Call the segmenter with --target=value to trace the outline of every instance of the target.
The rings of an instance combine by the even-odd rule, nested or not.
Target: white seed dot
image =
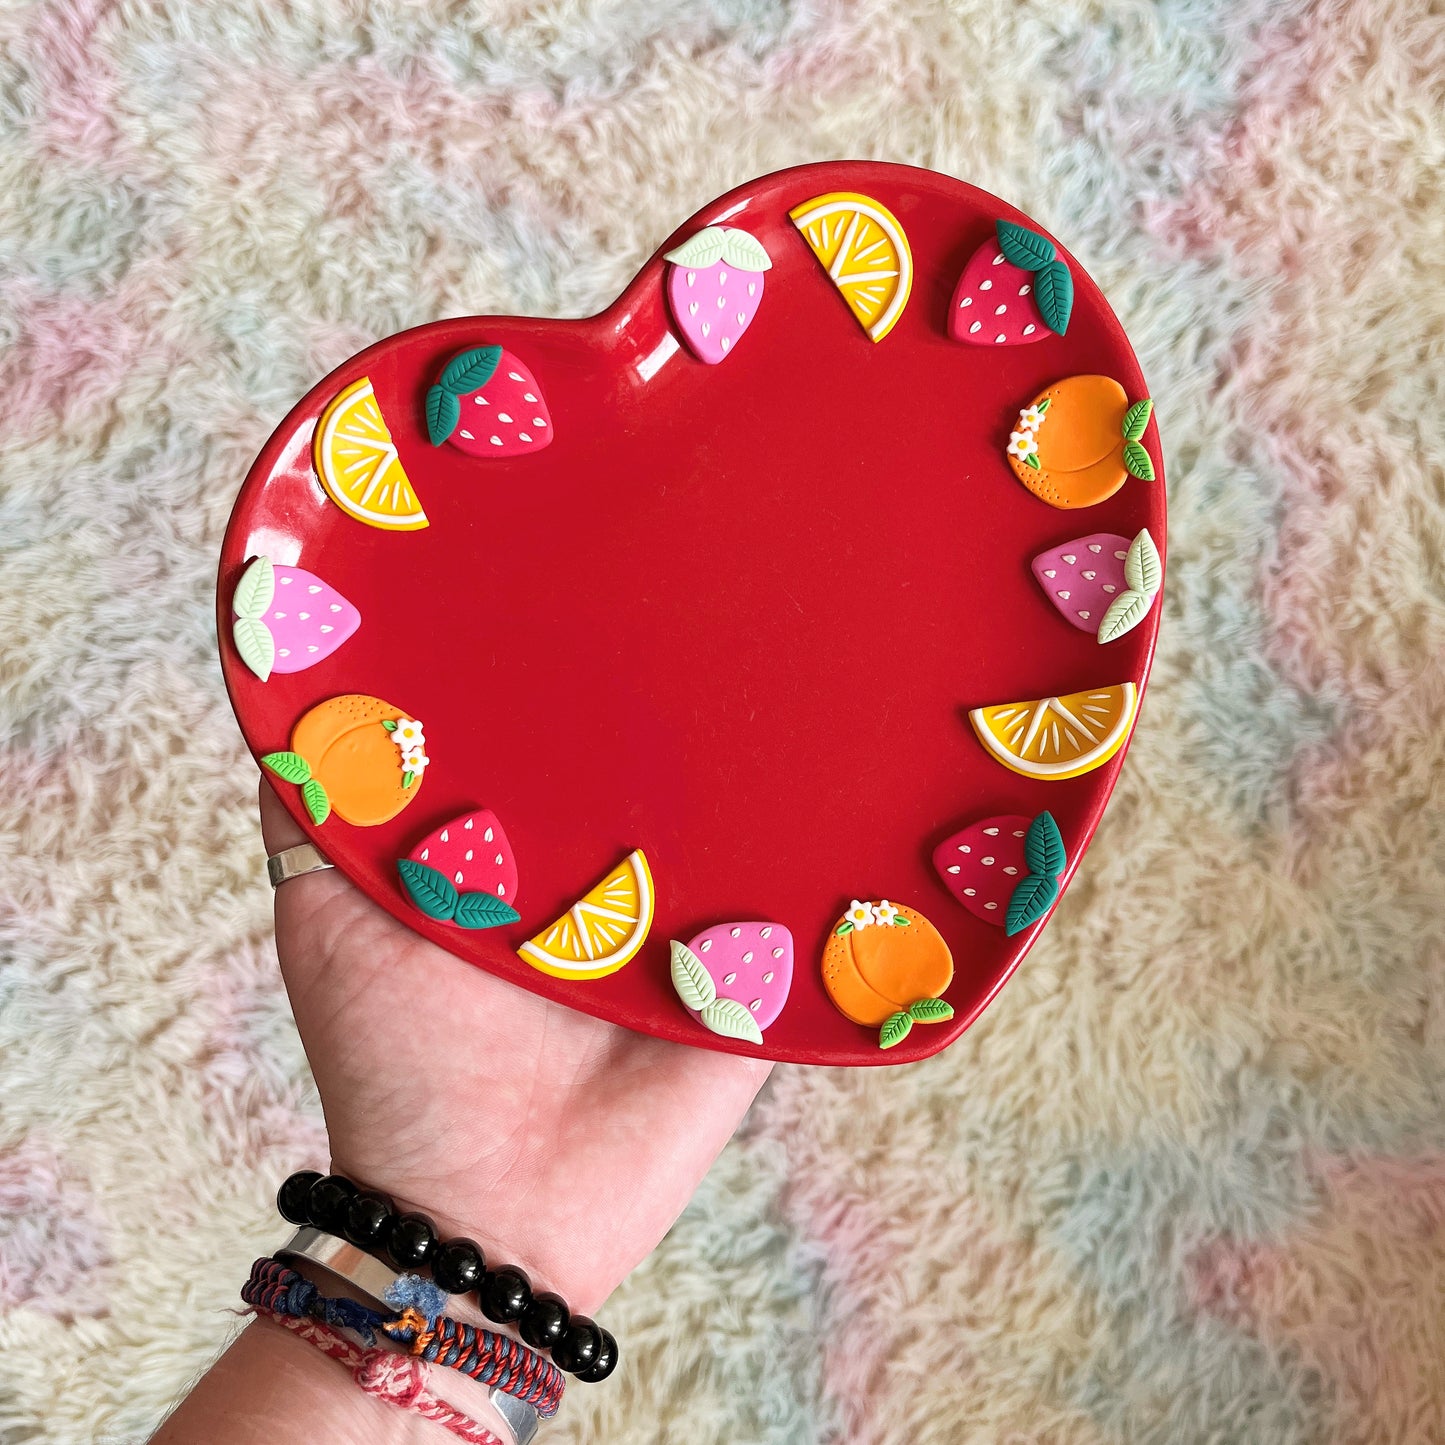
[[[1081,619],[1086,621],[1090,620],[1091,614],[1088,610],[1079,610],[1077,614]]]
[[[968,854],[972,851],[969,845],[958,845],[958,851],[964,854]]]
[[[444,843],[450,840],[448,830],[444,829],[440,835],[440,841]]]
[[[989,901],[985,905],[986,910],[996,910],[998,906],[996,902]]]
[[[700,951],[705,953],[711,949],[712,945],[712,939],[704,939],[700,945]]]
[[[972,297],[965,297],[960,303],[960,309],[966,308],[972,305]]]
[[[333,602],[330,606],[330,611],[335,612],[340,612],[342,609],[341,605]]]
[[[1089,551],[1095,554],[1099,554],[1101,551],[1101,544],[1095,543],[1091,543],[1087,545]]]
[[[1029,294],[1031,287],[1027,284],[1025,284],[1020,287],[1018,295],[1024,296]]]
[[[710,323],[704,322],[701,326],[701,330],[702,334],[705,338],[710,335]]]
[[[735,927],[730,930],[730,936],[735,938],[740,937],[741,931],[740,927]]]
[[[474,435],[469,430],[463,429],[459,429],[459,435],[468,440],[474,440]]]
[[[720,339],[720,349],[725,352],[730,348],[731,342],[731,338],[724,336]]]
[[[1063,554],[1062,559],[1065,563],[1072,565],[1076,562],[1077,558],[1075,554]]]
[[[961,865],[950,865],[947,870],[951,874],[956,875],[961,872]]]
[[[748,295],[751,297],[756,295],[756,283],[748,283]]]
[[[972,888],[965,888],[963,891],[965,896],[972,897],[976,896],[976,890]]]
[[[1097,572],[1093,570],[1084,570],[1081,575],[1087,580],[1094,580],[1097,576]]]
[[[1003,869],[1006,875],[1012,876],[1016,875],[1018,871],[1015,867],[1010,866]]]
[[[420,855],[420,861],[426,861],[429,856],[429,848],[424,848]]]
[[[724,270],[720,270],[718,273],[718,283],[720,286],[726,283],[728,273]]]
[[[992,289],[992,283],[991,279],[986,279],[980,283],[980,287],[979,289],[984,291]]]
[[[514,371],[508,373],[510,379],[520,383],[524,381],[524,378],[518,373]]]
[[[686,272],[686,282],[689,287],[693,286],[695,284],[696,276],[696,272],[692,271]]]
[[[762,999],[754,999],[749,1005],[750,1010],[755,1012],[760,1010],[762,1002]]]
[[[502,866],[504,863],[504,856],[501,852],[495,855],[495,862],[497,866]]]
[[[533,440],[529,434],[518,432],[518,439],[525,443],[529,443]]]
[[[776,959],[782,957],[785,951],[782,947],[777,947],[772,950],[772,956]]]
[[[1105,593],[1112,594],[1117,590],[1115,585],[1111,584],[1104,584],[1102,589]]]
[[[273,613],[273,616],[278,619],[284,619],[287,615],[286,613],[278,610]]]
[[[480,394],[477,394],[473,397],[475,404],[482,405],[488,405],[490,404],[484,396]]]
[[[731,985],[736,981],[737,976],[736,972],[729,972],[724,977],[722,981],[725,987]]]
[[[1070,591],[1066,590],[1060,590],[1057,594],[1060,599],[1066,601],[1070,599],[1071,595]]]
[[[321,590],[321,586],[313,584],[308,586],[307,590],[309,595],[317,595]]]
[[[323,634],[327,634],[334,631],[334,627],[330,624],[321,624],[319,631]]]
[[[996,316],[1006,314],[1006,303],[997,306],[994,313]]]
[[[751,963],[753,959],[754,955],[752,951],[746,951],[742,956],[741,961],[745,964]]]
[[[1119,560],[1125,560],[1127,556],[1127,552],[1123,551],[1116,551],[1114,554],[1115,558]]]
[[[1023,335],[1029,335],[1033,334],[1036,328],[1033,324],[1029,324],[1024,328]]]
[[[489,438],[492,445],[499,446],[503,445],[502,440],[499,435],[494,435]]]
[[[309,612],[303,611],[298,614],[298,615],[301,620],[309,620],[311,615]]]
[[[462,884],[464,877],[462,871],[457,870],[454,875],[454,882],[457,884]]]
[[[284,576],[279,579],[281,585],[291,585],[294,579],[289,576]]]
[[[474,850],[469,849],[465,852],[464,861],[473,861],[474,855]]]
[[[996,344],[1005,342],[1006,338],[1005,334],[1001,333],[995,337]]]
[[[283,648],[278,650],[278,655],[282,657],[287,657],[291,655],[291,650],[289,649]]]
[[[976,321],[969,327],[970,334],[978,332],[981,328],[981,323]]]
[[[544,418],[538,417],[533,417],[533,426],[539,429],[545,428],[547,424]]]
[[[505,424],[511,424],[513,420],[509,414],[498,412],[498,421]]]
[[[465,822],[463,826],[465,831],[473,829],[474,824],[474,820],[469,818]]]
[[[499,883],[497,887],[497,894],[500,898],[505,896],[505,886],[503,883]]]
[[[761,930],[760,937],[766,940],[771,936],[772,929],[769,925]]]
[[[720,295],[717,299],[717,306],[720,310],[725,307],[727,303],[727,299],[725,295]]]
[[[527,391],[523,396],[523,399],[529,403],[535,403],[537,399],[536,395]]]
[[[991,856],[985,856],[981,861],[983,866],[992,866],[996,860]]]
[[[996,837],[1000,831],[998,827],[992,827],[983,829],[985,835],[991,837]]]
[[[773,981],[775,976],[773,972],[769,971],[762,976],[762,980],[764,984],[771,984]]]

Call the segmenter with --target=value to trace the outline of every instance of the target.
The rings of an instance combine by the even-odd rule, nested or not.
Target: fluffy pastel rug
[[[1170,585],[1154,686],[1111,813],[1056,922],[981,1024],[940,1058],[901,1073],[780,1071],[683,1221],[606,1310],[628,1353],[613,1384],[576,1392],[547,1439],[563,1442],[1351,1442],[1445,1441],[1445,433],[1441,379],[1445,328],[1445,18],[1431,0],[1049,0],[795,0],[414,0],[97,0],[12,4],[0,11],[0,730],[0,1439],[137,1442],[234,1327],[227,1311],[250,1258],[277,1239],[269,1195],[287,1169],[325,1157],[319,1114],[274,966],[254,809],[254,778],[220,688],[212,620],[213,565],[225,516],[248,461],[297,395],[372,338],[437,316],[495,310],[580,316],[608,301],[674,222],[738,180],[795,162],[849,154],[903,160],[964,176],[1017,202],[1067,239],[1121,311],[1157,397],[1172,492]]]

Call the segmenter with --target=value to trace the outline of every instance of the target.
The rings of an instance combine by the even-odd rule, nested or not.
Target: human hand
[[[733,1132],[771,1068],[767,1062],[664,1042],[575,1012],[464,963],[405,927],[332,869],[286,881],[275,894],[277,951],[296,1022],[321,1094],[335,1171],[433,1217],[445,1235],[466,1235],[479,1243],[490,1262],[516,1264],[527,1270],[536,1288],[557,1290],[575,1311],[589,1312],[660,1242]],[[259,804],[266,850],[273,854],[305,838],[263,777]]]

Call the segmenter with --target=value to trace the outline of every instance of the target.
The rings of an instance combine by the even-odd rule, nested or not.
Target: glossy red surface
[[[416,802],[385,826],[311,825],[295,787],[278,789],[303,829],[375,901],[462,959],[548,997],[635,1029],[690,1044],[813,1064],[898,1064],[936,1053],[976,1019],[1045,924],[1012,939],[960,908],[932,870],[937,842],[984,815],[1053,812],[1077,869],[1124,759],[1072,780],[1034,783],[987,758],[967,722],[967,709],[1147,677],[1162,607],[1107,648],[1063,620],[1029,575],[1040,549],[1090,532],[1150,533],[1165,551],[1163,462],[1154,421],[1143,438],[1159,474],[1086,511],[1057,511],[1029,494],[1011,474],[1003,452],[1019,407],[1049,382],[1077,372],[1110,373],[1134,399],[1148,394],[1131,347],[1101,294],[1070,255],[1077,300],[1066,337],[988,351],[947,337],[948,303],[961,269],[1000,217],[1034,224],[990,195],[937,173],[876,163],[826,163],[759,178],[708,206],[668,236],[617,302],[593,319],[462,318],[417,328],[364,351],[314,388],[280,425],[243,484],[222,550],[218,604],[225,678],[248,744],[257,755],[285,747],[294,721],[315,702],[349,691],[376,694],[424,721],[431,764]],[[934,921],[955,954],[951,1023],[919,1027],[889,1053],[827,1000],[817,966],[829,929],[854,897],[906,902]],[[707,1033],[685,1012],[670,986],[668,941],[728,920],[774,919],[793,930],[798,958],[790,1000],[760,1049]],[[421,403],[427,386],[456,351],[497,341],[526,360],[546,392],[556,439],[533,456],[485,462],[427,442]],[[259,553],[315,571],[361,608],[360,631],[321,666],[261,683],[229,644],[230,596],[247,558]],[[521,925],[470,934],[425,920],[401,892],[394,863],[438,823],[477,806],[499,814],[519,860]],[[910,303],[889,337],[870,343],[786,213],[829,190],[862,191],[892,210],[909,236],[916,271]],[[661,251],[720,220],[753,231],[774,260],[758,315],[725,363],[705,366],[678,344],[669,325]],[[311,470],[310,443],[317,416],[344,385],[368,375],[431,526],[415,532],[386,532],[354,522],[324,496]],[[645,849],[658,889],[656,920],[644,950],[616,975],[570,983],[535,972],[512,949],[562,912],[635,846]]]

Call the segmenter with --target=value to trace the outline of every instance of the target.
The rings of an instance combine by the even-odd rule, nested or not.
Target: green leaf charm
[[[702,963],[687,945],[675,940],[671,944],[671,977],[674,988],[685,1007],[701,1014],[717,997],[714,981]]]
[[[280,751],[263,756],[262,763],[285,781],[294,784],[303,784],[311,778],[311,771],[309,765],[301,755],[288,751]]]
[[[1124,418],[1122,429],[1124,438],[1129,441],[1138,441],[1144,433],[1153,410],[1153,399],[1146,398],[1129,406]]]
[[[425,403],[426,421],[429,440],[433,446],[440,446],[453,434],[461,418],[461,406],[456,394],[441,385],[434,385],[427,391]]]
[[[1036,272],[1055,260],[1057,254],[1056,249],[1046,238],[1018,224],[999,219],[996,223],[996,233],[999,247],[1008,262],[1025,270]]]
[[[1041,414],[1046,413],[1051,405],[1051,399],[1045,396],[1037,405],[1036,410]]]
[[[1116,640],[1130,631],[1146,616],[1152,606],[1152,598],[1148,592],[1127,588],[1113,599],[1101,619],[1097,634],[1098,643],[1103,644]]]
[[[275,646],[274,637],[264,621],[259,618],[239,616],[233,619],[233,640],[238,654],[247,667],[264,682],[268,680],[275,660]]]
[[[890,1049],[907,1037],[913,1026],[913,1019],[908,1011],[899,1011],[889,1016],[880,1029],[879,1046],[883,1049]]]
[[[471,349],[460,354],[448,363],[441,376],[440,385],[455,397],[478,390],[490,381],[499,366],[503,349],[496,344]]]
[[[910,1004],[907,1013],[913,1021],[921,1023],[936,1023],[954,1018],[954,1010],[947,1002],[939,998],[926,998],[917,1000]]]
[[[1155,473],[1151,459],[1147,451],[1138,441],[1126,441],[1124,448],[1124,463],[1127,470],[1135,477],[1147,481],[1155,481]]]
[[[1039,459],[1036,453],[1030,453],[1023,459],[1026,465],[1035,470],[1039,470],[1041,466]]]
[[[681,245],[664,254],[664,259],[674,264],[696,270],[701,270],[712,266],[723,257],[728,233],[719,227],[711,226],[696,233]]]
[[[898,913],[892,920],[892,926],[897,927],[907,927],[912,926],[912,920],[902,913]]]
[[[701,1019],[705,1026],[720,1036],[736,1038],[760,1045],[763,1041],[761,1030],[749,1009],[735,999],[716,998],[701,1010]]]
[[[381,721],[381,726],[390,733],[394,733],[398,727],[398,721],[391,719],[386,719]]]
[[[851,922],[845,921],[835,930],[835,936],[844,936],[854,931],[854,926]]]
[[[1074,297],[1074,286],[1072,276],[1066,264],[1058,260],[1052,260],[1035,274],[1034,297],[1045,323],[1059,336],[1065,335],[1070,320]]]
[[[1058,896],[1059,886],[1056,878],[1045,874],[1028,874],[1015,888],[1007,908],[1005,924],[1007,935],[1012,936],[1022,931],[1044,915]]]
[[[302,785],[302,798],[312,819],[318,826],[326,821],[331,811],[331,804],[323,785],[316,778],[308,778]]]
[[[272,604],[275,590],[274,568],[271,560],[263,555],[257,557],[249,564],[238,582],[233,595],[233,610],[239,618],[258,621]]]
[[[724,246],[721,259],[737,270],[752,273],[762,272],[771,269],[772,262],[761,242],[744,230],[733,228],[724,232]]]
[[[1055,878],[1063,873],[1067,864],[1065,848],[1057,825],[1050,812],[1043,811],[1033,819],[1026,834],[1024,848],[1025,863],[1030,873]]]
[[[410,788],[415,780],[416,775],[412,770],[408,769],[403,771],[402,778],[402,785],[403,789]]]
[[[1151,597],[1158,593],[1162,580],[1162,565],[1154,543],[1146,527],[1133,540],[1126,555],[1124,567],[1124,576],[1128,587]]]
[[[447,921],[453,918],[457,910],[459,895],[451,880],[438,870],[410,858],[402,858],[397,863],[399,875],[412,900],[421,911],[430,918]]]
[[[519,922],[519,913],[501,898],[485,892],[470,892],[459,897],[453,919],[459,926],[469,929],[485,929]]]

